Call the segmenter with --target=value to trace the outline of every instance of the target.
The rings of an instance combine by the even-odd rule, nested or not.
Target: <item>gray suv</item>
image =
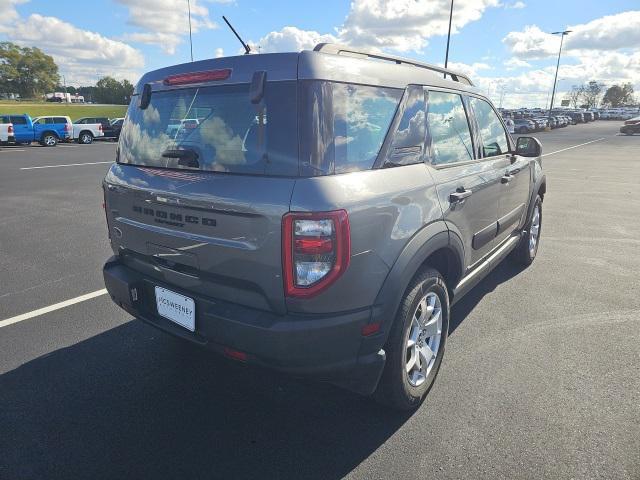
[[[131,315],[162,330],[207,347],[231,359],[331,382],[400,409],[417,408],[433,383],[444,355],[451,306],[509,254],[517,263],[531,264],[538,249],[545,184],[539,142],[530,136],[512,140],[495,109],[466,76],[431,65],[330,44],[320,44],[313,51],[239,56],[178,65],[146,73],[137,85],[120,136],[116,159],[103,182],[107,221],[113,254],[103,267],[105,283],[111,298]]]

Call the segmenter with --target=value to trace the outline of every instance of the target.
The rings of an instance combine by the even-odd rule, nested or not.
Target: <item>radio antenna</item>
[[[245,49],[245,54],[249,54],[251,51],[250,47],[245,43],[231,24],[224,15],[222,17],[225,22],[229,27]]]

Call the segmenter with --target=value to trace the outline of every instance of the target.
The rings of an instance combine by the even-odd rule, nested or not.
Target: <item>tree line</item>
[[[630,106],[635,104],[634,89],[632,83],[625,83],[621,85],[615,84],[611,86],[605,91],[605,85],[593,80],[589,82],[581,85],[574,85],[571,90],[567,93],[564,100],[569,101],[569,105],[575,108],[594,108],[599,106],[610,107],[617,107]]]
[[[97,103],[116,104],[128,104],[135,87],[127,79],[119,81],[109,76],[102,77],[94,86],[75,87],[71,86],[65,87],[62,83],[58,67],[53,58],[36,47],[22,47],[10,42],[0,42],[0,94],[17,94],[23,99],[30,99],[41,98],[45,93],[58,92],[66,92],[84,96],[85,100]]]

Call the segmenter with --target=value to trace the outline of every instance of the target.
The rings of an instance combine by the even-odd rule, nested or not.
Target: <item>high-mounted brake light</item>
[[[343,210],[313,213],[288,213],[283,218],[283,273],[286,295],[292,297],[311,297],[321,292],[334,282],[347,269],[350,259],[350,226],[347,212]]]
[[[163,82],[166,85],[170,86],[191,84],[215,81],[226,80],[231,75],[232,69],[220,69],[218,70],[214,70],[195,72],[188,72],[190,73],[172,75],[165,78]]]

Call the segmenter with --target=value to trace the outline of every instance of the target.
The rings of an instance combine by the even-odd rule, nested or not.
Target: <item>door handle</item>
[[[451,203],[456,203],[460,202],[473,194],[472,190],[465,189],[464,187],[459,187],[456,191],[451,193],[449,197],[450,204]]]
[[[512,178],[512,177],[513,176],[508,173],[501,177],[501,183],[504,184],[508,184]]]

